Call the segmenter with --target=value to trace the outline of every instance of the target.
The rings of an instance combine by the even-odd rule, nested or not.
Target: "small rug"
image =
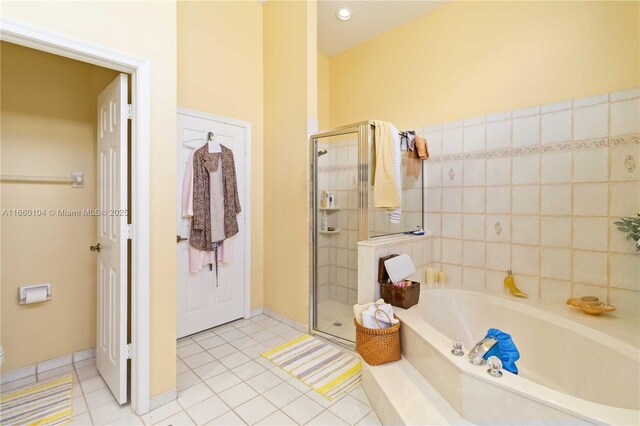
[[[59,425],[69,423],[72,417],[72,400],[73,380],[72,375],[66,375],[35,384],[1,393],[0,416],[0,425],[6,426],[13,425]]]
[[[359,384],[362,380],[361,369],[361,360],[317,338],[305,334],[273,347],[260,354],[262,356],[325,397],[331,400],[348,391]]]

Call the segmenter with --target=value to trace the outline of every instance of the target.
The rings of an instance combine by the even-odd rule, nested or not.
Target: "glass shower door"
[[[318,137],[314,145],[315,164],[314,195],[316,199],[314,212],[316,245],[315,256],[315,288],[313,325],[315,330],[347,340],[354,341],[355,337],[352,306],[357,302],[357,275],[358,207],[358,139],[359,135],[357,131],[332,136]]]

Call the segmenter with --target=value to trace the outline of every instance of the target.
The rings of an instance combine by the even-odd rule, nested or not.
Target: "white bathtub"
[[[396,310],[401,322],[403,354],[464,418],[475,423],[522,423],[575,424],[584,423],[640,425],[640,378],[638,340],[636,322],[612,317],[590,317],[557,304],[555,312],[540,307],[540,301],[518,302],[506,296],[491,295],[460,289],[430,289],[421,291],[419,304],[408,310]],[[469,363],[467,353],[489,328],[498,328],[512,335],[521,355],[517,365],[521,374],[515,375],[505,371],[502,378],[488,376],[486,365],[476,366]],[[451,340],[460,337],[465,345],[463,358],[451,355]],[[591,326],[608,325],[615,335],[628,337],[627,341],[617,339]]]

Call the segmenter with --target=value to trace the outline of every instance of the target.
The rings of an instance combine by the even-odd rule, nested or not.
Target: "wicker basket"
[[[375,329],[363,327],[355,318],[354,320],[356,331],[356,350],[369,365],[378,365],[402,359],[401,358],[400,333],[400,322],[388,328],[382,329]]]

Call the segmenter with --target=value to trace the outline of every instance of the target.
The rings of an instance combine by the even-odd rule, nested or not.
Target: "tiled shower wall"
[[[329,225],[340,230],[335,234],[319,233],[318,254],[318,301],[332,300],[351,305],[357,303],[357,211],[358,207],[357,170],[358,159],[357,139],[328,143],[318,143],[318,150],[328,150],[327,154],[318,158],[318,193],[320,198],[324,190],[333,191],[336,195],[336,204],[340,210],[327,212]],[[388,215],[385,211],[370,209],[369,218],[371,231],[375,236],[415,229],[416,225],[422,225],[422,175],[418,179],[406,177],[406,159],[403,154],[402,170],[403,182],[401,224],[390,224]],[[322,213],[320,209],[318,220],[319,230]],[[369,199],[373,200],[373,193],[370,189]]]
[[[328,153],[318,158],[318,193],[320,198],[323,190],[333,191],[336,195],[336,204],[339,210],[327,212],[329,226],[338,229],[339,233],[331,234],[319,233],[318,246],[318,301],[332,300],[351,305],[357,302],[357,212],[358,202],[357,179],[357,140],[351,140],[332,143],[320,143],[317,148],[321,150],[327,149]],[[320,210],[318,218],[318,228],[319,230],[322,214]]]
[[[635,215],[640,209],[640,88],[441,124],[423,129],[432,155],[426,165],[425,207],[426,229],[435,233],[434,258],[447,273],[450,282],[476,288],[500,290],[506,270],[513,269],[519,287],[533,297],[561,301],[571,296],[595,295],[616,305],[619,313],[637,315],[640,303],[640,255],[613,224],[619,217]]]

